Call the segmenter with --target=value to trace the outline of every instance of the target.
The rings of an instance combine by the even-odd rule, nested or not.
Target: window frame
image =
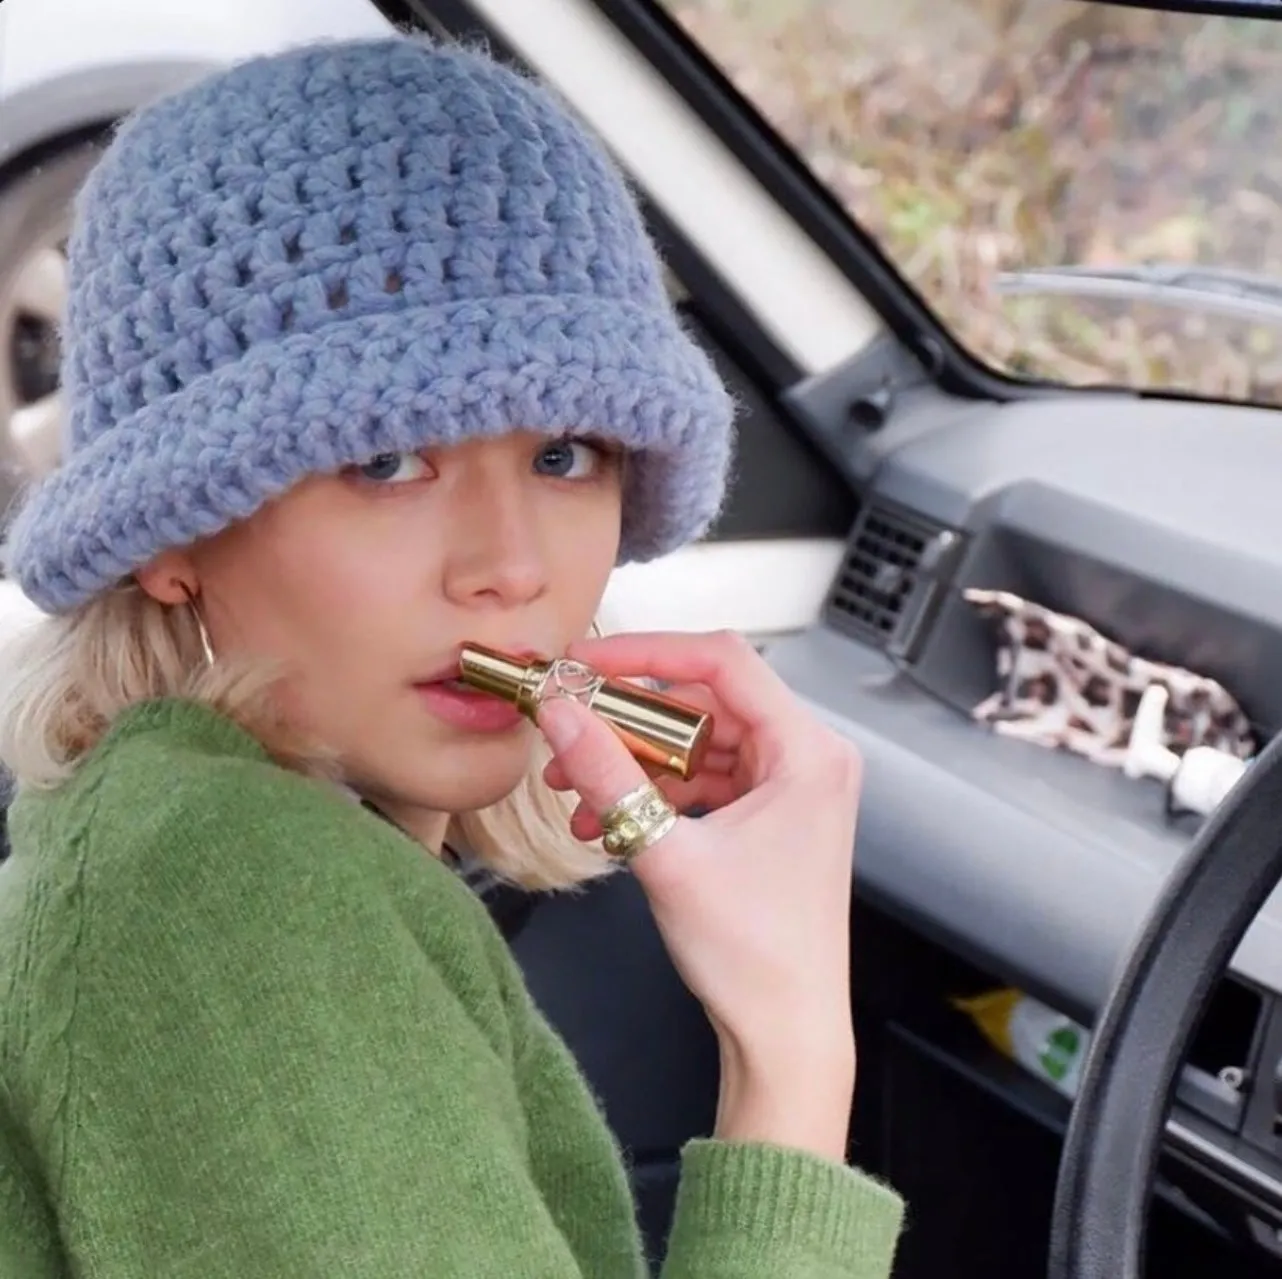
[[[740,94],[708,54],[689,38],[658,0],[590,0],[701,117],[741,163],[781,205],[862,294],[889,329],[946,392],[970,398],[1009,401],[1084,389],[1057,382],[1015,377],[990,366],[964,346],[927,301],[753,105]]]

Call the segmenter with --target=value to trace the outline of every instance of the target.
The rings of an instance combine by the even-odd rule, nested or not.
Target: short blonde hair
[[[274,711],[272,692],[280,677],[277,669],[206,661],[195,616],[190,608],[164,606],[133,584],[105,592],[69,615],[36,618],[8,641],[0,661],[0,757],[19,787],[52,788],[67,780],[123,710],[140,701],[174,696],[204,704],[232,719],[259,740],[277,764],[306,775],[341,783],[341,770],[331,750],[300,735]],[[611,871],[613,864],[597,846],[577,840],[568,829],[573,802],[547,786],[541,772],[550,755],[541,741],[530,770],[512,793],[490,807],[452,817],[446,841],[464,849],[502,879],[535,890],[570,888]]]

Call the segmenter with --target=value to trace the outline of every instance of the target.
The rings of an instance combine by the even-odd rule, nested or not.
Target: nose
[[[466,607],[487,606],[506,608],[527,604],[543,594],[549,581],[535,503],[527,486],[496,468],[476,468],[468,483],[457,491],[444,563],[444,592],[451,601]]]

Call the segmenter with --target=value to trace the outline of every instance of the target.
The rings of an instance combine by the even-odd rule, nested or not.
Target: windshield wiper
[[[1074,266],[1042,267],[999,273],[995,291],[1006,296],[1050,293],[1147,302],[1203,311],[1282,326],[1282,280],[1249,271],[1167,264],[1148,264],[1135,266],[1105,267]]]

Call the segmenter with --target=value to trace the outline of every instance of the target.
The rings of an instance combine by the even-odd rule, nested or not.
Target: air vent
[[[962,544],[961,535],[905,510],[880,503],[867,505],[854,527],[844,562],[828,598],[827,613],[831,625],[860,639],[894,651],[899,656],[910,656],[932,607],[941,578],[953,566]]]

